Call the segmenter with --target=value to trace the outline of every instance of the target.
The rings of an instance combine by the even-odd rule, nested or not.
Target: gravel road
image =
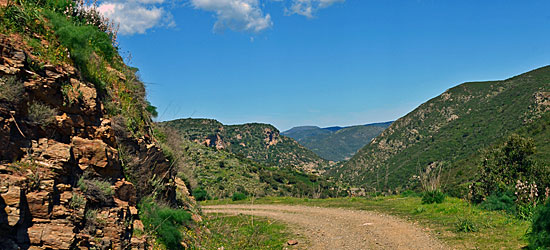
[[[292,226],[308,239],[308,247],[300,246],[309,249],[345,250],[374,249],[449,249],[445,245],[415,225],[396,217],[369,211],[352,210],[337,208],[326,208],[303,206],[277,205],[217,205],[203,207],[204,213],[244,214],[272,218]]]

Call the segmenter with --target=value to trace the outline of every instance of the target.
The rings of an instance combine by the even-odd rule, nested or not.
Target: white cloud
[[[215,30],[220,31],[226,28],[238,31],[259,32],[271,27],[273,24],[271,20],[271,16],[267,14],[264,15],[259,5],[259,0],[189,0],[192,6],[198,9],[215,12],[217,17],[217,20],[214,26]]]
[[[292,0],[292,4],[287,11],[288,14],[296,14],[305,16],[311,19],[319,9],[326,8],[336,3],[341,3],[346,1],[344,0]]]
[[[148,30],[154,27],[161,26],[173,26],[174,22],[171,14],[161,7],[158,7],[154,4],[159,4],[164,2],[164,0],[131,0],[129,1],[118,1],[104,2],[99,5],[98,10],[102,14],[119,25],[119,33],[123,35],[129,35],[137,33],[140,34],[144,34]]]

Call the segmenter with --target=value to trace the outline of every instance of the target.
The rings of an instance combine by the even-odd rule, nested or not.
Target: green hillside
[[[360,150],[350,161],[335,169],[330,173],[354,184],[366,187],[371,190],[393,190],[405,187],[412,187],[417,183],[414,176],[429,166],[441,166],[444,170],[442,180],[447,190],[457,189],[457,184],[467,182],[474,177],[480,158],[480,150],[501,143],[513,132],[533,138],[538,149],[535,159],[542,164],[548,164],[550,160],[549,153],[549,120],[547,112],[550,108],[550,67],[545,67],[502,81],[478,82],[465,83],[451,89],[421,105],[416,109],[395,122],[371,143]]]
[[[255,123],[239,125],[224,125],[215,120],[209,119],[180,119],[161,123],[161,126],[165,126],[173,128],[184,138],[210,147],[226,150],[242,158],[247,158],[268,166],[283,167],[293,167],[313,173],[317,173],[321,172],[329,166],[329,163],[295,141],[294,139],[281,135],[277,129],[271,125]]]
[[[288,166],[276,167],[271,167],[264,164],[232,153],[226,150],[218,149],[194,142],[184,138],[178,134],[175,129],[168,127],[158,127],[156,132],[166,152],[170,152],[171,158],[175,163],[174,167],[180,178],[186,180],[188,187],[198,199],[204,199],[196,193],[205,190],[208,197],[214,199],[231,197],[236,193],[241,193],[247,196],[259,197],[264,196],[286,196],[319,198],[320,197],[335,197],[338,193],[338,189],[335,184],[324,177],[304,172]]]
[[[345,127],[339,127],[321,128],[314,126],[310,126],[296,127],[282,133],[284,135],[294,139],[323,158],[332,161],[340,161],[349,159],[361,148],[370,142],[374,138],[384,131],[392,122],[387,122],[385,123],[379,123]]]

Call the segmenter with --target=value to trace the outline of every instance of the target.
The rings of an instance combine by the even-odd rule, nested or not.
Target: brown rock
[[[133,217],[134,216],[138,215],[138,211],[136,207],[135,206],[131,206],[129,207],[130,213]]]
[[[133,225],[134,230],[142,231],[143,233],[144,229],[144,226],[141,220],[134,220]]]
[[[47,224],[35,224],[28,229],[28,233],[31,244],[41,244],[44,248],[61,249],[69,249],[73,241],[74,241],[75,235],[73,232],[74,226],[67,224],[62,220],[54,220]]]
[[[298,241],[294,240],[289,240],[288,242],[287,240],[287,245],[294,246],[292,245],[297,245],[298,243]]]
[[[20,218],[20,211],[19,207],[21,198],[21,191],[20,187],[16,186],[10,186],[7,192],[1,195],[0,196],[4,201],[6,205],[4,209],[7,216],[8,223],[10,226],[14,226],[19,222]]]
[[[114,164],[116,160],[117,155],[117,151],[100,140],[92,140],[86,139],[79,137],[73,137],[72,142],[74,149],[73,151],[81,169],[84,170],[89,166],[93,166],[101,168],[106,168],[110,165]]]
[[[27,194],[27,200],[29,208],[31,215],[35,218],[44,219],[48,219],[49,217],[49,203],[50,205],[49,197],[49,193],[46,191],[42,191],[40,192],[32,192]]]
[[[123,201],[127,201],[131,206],[135,205],[136,201],[136,190],[133,184],[130,182],[123,180],[121,180],[115,183],[115,197]]]

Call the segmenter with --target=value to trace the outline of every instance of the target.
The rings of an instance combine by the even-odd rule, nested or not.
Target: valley
[[[326,83],[322,73],[330,67],[313,68],[308,77],[286,75],[308,65],[299,60],[288,60],[289,49],[263,55],[281,68],[291,61],[298,64],[281,74],[270,64],[255,63],[270,70],[249,69],[231,60],[230,74],[213,62],[205,72],[197,66],[203,59],[187,62],[190,70],[175,63],[140,71],[120,44],[117,35],[127,36],[129,27],[105,16],[130,6],[140,13],[166,14],[162,1],[135,1],[131,3],[89,3],[67,0],[19,0],[0,2],[0,249],[206,249],[550,249],[550,66],[543,66],[504,80],[459,83],[393,121],[350,126],[296,126],[313,120],[312,124],[359,124],[374,119],[361,110],[382,104],[384,113],[394,107],[391,99],[372,105],[370,98],[383,92],[364,93],[352,87],[338,89],[336,82],[349,80],[345,71]],[[143,80],[152,70],[177,77],[178,85],[169,85],[182,101],[203,101],[199,108],[221,110],[225,117],[201,118],[184,118],[181,111],[167,120],[151,100],[165,102],[164,97],[149,98],[148,90],[163,85]],[[214,26],[232,29],[263,16],[259,1],[236,2],[206,1],[221,19]],[[299,14],[317,22],[312,12],[343,1],[292,1],[294,9],[285,7],[284,16]],[[245,105],[261,114],[238,114],[243,123],[228,125],[219,121],[234,121],[234,105]],[[216,58],[238,50],[240,59],[248,57],[237,45],[227,42],[222,53],[204,49]],[[247,48],[260,51],[270,38],[246,36]],[[207,40],[184,44],[209,43],[217,39],[235,39],[232,33],[222,38],[214,31]],[[391,69],[383,75],[366,79],[375,82],[393,75],[408,75]],[[360,99],[349,104],[332,97],[343,93]],[[185,5],[190,12],[204,7],[204,2],[191,1]],[[363,69],[353,82],[358,89],[365,80]],[[239,81],[259,83],[238,91]],[[296,78],[313,87],[289,86]],[[271,26],[271,15],[254,25]],[[316,99],[322,99],[323,112],[315,107]],[[242,8],[227,15],[220,14],[236,6]],[[246,13],[246,20],[234,19],[240,13]],[[171,18],[167,18],[165,26],[172,26]],[[186,86],[185,92],[178,92],[179,86]],[[224,85],[208,85],[207,80]],[[138,57],[137,62],[146,63],[146,59]],[[300,98],[287,98],[301,92]],[[251,122],[267,120],[274,124]],[[291,129],[281,132],[277,127]]]

